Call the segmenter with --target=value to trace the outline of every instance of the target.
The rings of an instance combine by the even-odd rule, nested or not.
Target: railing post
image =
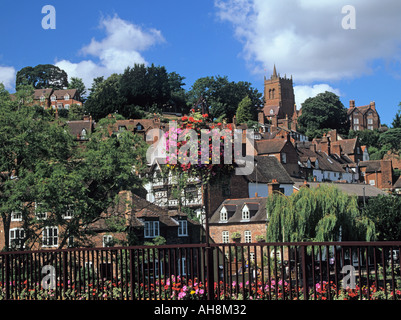
[[[131,300],[134,300],[135,294],[134,273],[135,268],[134,257],[134,249],[131,249],[129,250],[130,254],[130,263],[129,267],[130,275],[130,280],[131,296]],[[138,267],[139,269],[139,266]]]
[[[207,268],[207,299],[210,300],[214,300],[214,268],[213,251],[212,246],[211,248],[210,245],[206,247]]]
[[[67,252],[65,251],[63,251],[63,296],[65,296],[65,292],[67,291],[68,283],[68,275],[67,266],[68,268],[67,259]]]
[[[5,290],[6,288],[5,296],[5,300],[9,300],[10,298],[10,282],[9,265],[9,254],[6,254],[5,257]]]
[[[306,245],[301,245],[301,250],[302,268],[303,282],[303,286],[304,300],[308,300],[309,299],[308,288],[307,266],[306,259]]]

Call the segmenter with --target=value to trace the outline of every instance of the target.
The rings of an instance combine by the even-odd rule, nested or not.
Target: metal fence
[[[346,299],[401,299],[400,242],[300,242],[296,243],[250,243],[176,245],[90,248],[32,251],[4,252],[0,253],[0,299],[72,299],[97,300],[122,299],[145,300],[224,299],[299,300],[317,299],[321,300]]]

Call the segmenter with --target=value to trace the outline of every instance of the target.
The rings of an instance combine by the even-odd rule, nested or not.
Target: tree
[[[253,119],[252,108],[252,103],[251,99],[247,96],[239,103],[238,108],[236,114],[237,123],[242,124],[240,123],[245,123],[248,121]]]
[[[349,123],[347,115],[347,110],[342,103],[337,95],[327,91],[323,93],[319,93],[316,97],[306,99],[302,106],[302,113],[298,120],[298,130],[302,133],[306,134],[308,137],[313,138],[317,136],[321,136],[324,130],[335,129],[341,134],[348,135],[349,127]]]
[[[390,195],[381,195],[369,199],[364,209],[364,213],[374,222],[378,234],[377,239],[379,241],[398,241],[401,236],[401,198],[396,196]]]
[[[86,89],[82,79],[81,78],[73,77],[72,77],[69,82],[67,89],[77,89],[77,92],[80,98],[80,101],[83,102],[86,94]]]
[[[68,76],[66,72],[58,67],[50,64],[46,64],[33,67],[28,66],[18,71],[16,75],[16,87],[17,91],[21,85],[32,85],[36,89],[44,89],[48,88],[59,89],[65,89],[68,85]]]
[[[400,152],[401,150],[401,128],[391,128],[381,134],[379,139],[378,141],[383,147],[387,147],[387,150],[391,150],[395,152]]]
[[[253,120],[256,119],[257,113],[257,108],[262,105],[262,94],[256,89],[251,87],[251,83],[242,81],[236,82],[230,82],[226,76],[225,77],[219,76],[215,77],[205,77],[197,79],[188,93],[189,104],[194,105],[201,99],[204,99],[212,118],[225,118],[231,121],[240,102],[247,96],[251,100]]]
[[[313,189],[307,188],[301,188],[299,192],[288,197],[281,194],[276,194],[270,195],[266,206],[268,219],[267,226],[267,241],[276,242],[287,241],[291,242],[304,241],[336,241],[365,240],[367,241],[375,239],[375,227],[370,219],[359,211],[356,197],[347,195],[335,187],[327,186],[321,186]]]
[[[116,208],[121,190],[135,191],[143,184],[137,173],[145,167],[145,154],[147,146],[141,138],[128,131],[109,136],[109,127],[115,123],[115,118],[99,120],[96,133],[92,134],[85,148],[77,148],[73,137],[58,123],[52,122],[49,114],[39,107],[9,105],[0,101],[0,192],[0,215],[2,219],[6,249],[9,249],[9,233],[12,214],[20,214],[25,232],[25,249],[34,243],[41,240],[41,229],[58,226],[59,247],[64,246],[70,237],[74,237],[74,242],[87,245],[87,226],[99,219],[103,213],[107,214],[110,208]],[[73,212],[69,219],[64,219],[67,212]]]
[[[117,112],[125,116],[126,116],[126,100],[120,93],[120,83],[121,75],[113,74],[105,80],[103,77],[98,78],[94,79],[92,87],[90,90],[90,93],[86,102],[84,106],[86,113],[92,115],[93,119],[97,121],[105,117],[109,114]]]

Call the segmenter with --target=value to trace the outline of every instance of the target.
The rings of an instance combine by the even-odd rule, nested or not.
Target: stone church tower
[[[293,88],[293,84],[292,75],[289,80],[285,75],[284,78],[280,77],[280,74],[277,74],[276,67],[274,66],[273,74],[271,75],[270,79],[264,79],[264,93],[265,103],[263,109],[264,116],[269,119],[275,116],[279,119],[291,119],[293,116],[295,108],[295,97]]]

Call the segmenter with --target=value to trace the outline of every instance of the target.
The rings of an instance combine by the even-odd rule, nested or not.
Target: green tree
[[[109,208],[115,208],[118,203],[120,192],[124,190],[137,191],[143,183],[136,172],[141,172],[145,165],[146,144],[141,138],[128,131],[110,136],[108,128],[115,123],[115,118],[99,120],[97,131],[91,135],[85,148],[77,148],[73,138],[62,126],[53,122],[49,114],[39,107],[17,106],[0,101],[0,190],[0,212],[4,230],[5,250],[9,249],[9,232],[12,214],[20,213],[26,236],[24,240],[27,249],[37,240],[41,241],[41,230],[46,227],[59,226],[59,247],[65,246],[68,237],[74,237],[74,242],[87,245],[87,226],[100,219],[104,213],[108,219]],[[34,214],[34,212],[46,212],[46,220]],[[65,219],[66,212],[73,212],[72,217]]]
[[[373,240],[375,239],[375,227],[370,219],[359,211],[356,197],[347,195],[335,187],[327,186],[321,186],[317,188],[301,188],[299,192],[295,193],[288,197],[281,194],[270,195],[266,206],[268,219],[267,226],[267,241],[276,242],[287,241],[291,242],[302,241],[328,241]]]
[[[394,152],[400,152],[401,150],[401,128],[391,128],[386,131],[382,133],[381,133],[380,137],[378,141],[382,146],[383,150],[383,147],[387,147],[388,150],[392,150]]]
[[[107,115],[117,112],[125,116],[126,116],[124,107],[126,104],[126,99],[121,95],[120,90],[120,83],[121,75],[113,74],[105,80],[103,77],[98,78],[94,79],[90,93],[86,102],[84,106],[85,112],[91,115],[97,121],[103,118],[107,117]]]
[[[19,86],[24,85],[32,85],[36,89],[46,89],[44,88],[63,89],[68,86],[68,76],[66,72],[58,67],[50,64],[41,64],[34,67],[25,67],[18,71],[16,75],[16,89],[18,90]]]
[[[253,119],[252,107],[252,103],[251,99],[247,96],[239,103],[238,108],[236,114],[237,123],[245,123],[248,121]]]
[[[337,129],[338,133],[345,135],[348,135],[349,127],[349,123],[347,115],[347,110],[342,103],[337,95],[327,91],[323,93],[319,93],[316,97],[306,99],[302,106],[302,114],[298,120],[298,130],[302,133],[306,134],[308,137],[313,138],[321,135],[326,130],[333,129]]]
[[[379,241],[398,241],[401,236],[401,198],[396,196],[390,195],[379,195],[379,196],[370,198],[367,203],[364,209],[364,212],[374,223],[378,234],[377,239]]]
[[[80,99],[79,101],[83,102],[86,94],[86,88],[83,82],[82,78],[72,77],[69,82],[67,89],[76,89]]]
[[[226,118],[231,121],[240,102],[241,102],[247,95],[252,102],[252,111],[253,119],[256,119],[257,111],[258,107],[262,106],[262,94],[256,89],[252,87],[250,83],[241,81],[237,82],[230,82],[226,76],[216,76],[218,77],[210,76],[197,79],[188,93],[188,100],[190,105],[194,105],[199,100],[203,98],[209,110],[212,118]]]

